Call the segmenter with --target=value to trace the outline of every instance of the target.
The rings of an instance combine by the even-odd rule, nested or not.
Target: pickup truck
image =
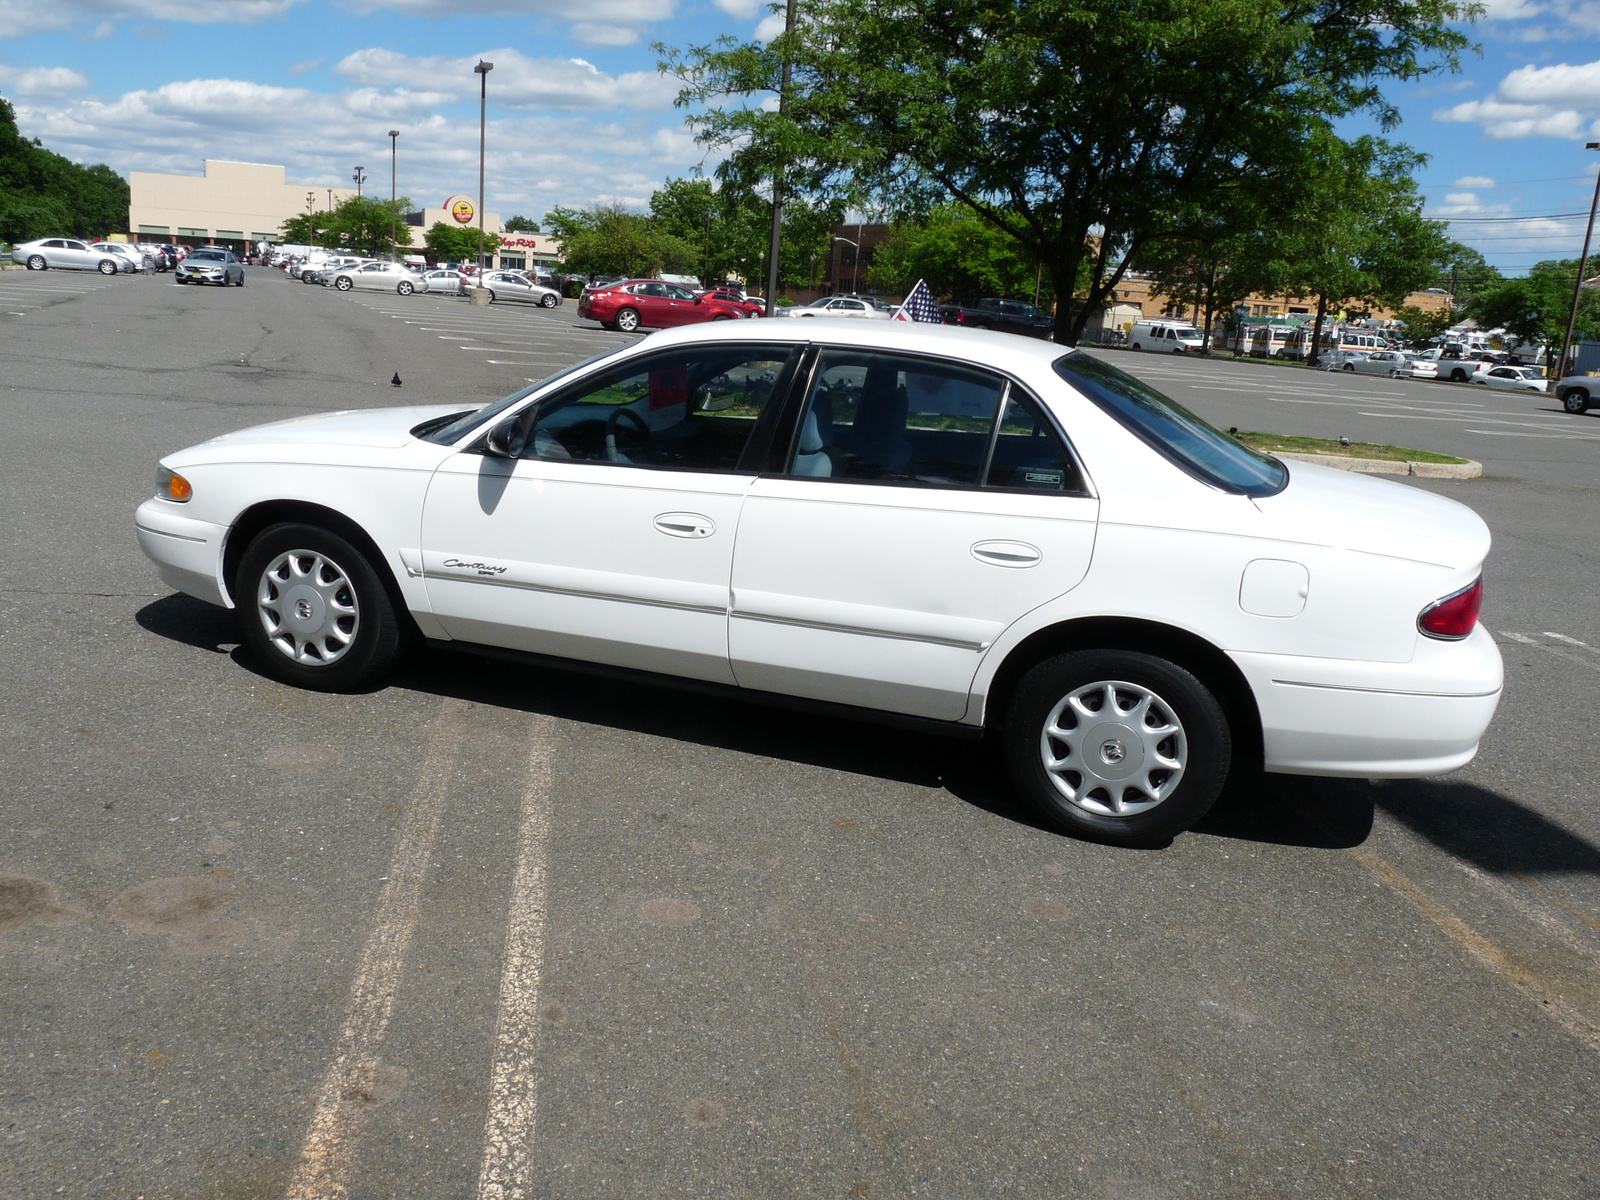
[[[984,298],[975,306],[969,307],[946,305],[939,307],[944,323],[974,328],[1005,331],[1043,339],[1051,338],[1055,318],[1024,301],[996,298]]]

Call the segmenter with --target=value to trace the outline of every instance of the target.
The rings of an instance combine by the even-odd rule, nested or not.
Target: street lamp
[[[477,262],[478,270],[477,274],[478,286],[482,288],[482,272],[484,265],[484,173],[486,134],[486,97],[487,75],[495,67],[493,63],[480,60],[474,68],[474,72],[480,75],[480,171],[478,197],[479,238]]]
[[[356,184],[358,192],[358,199],[362,194],[362,186],[366,178],[365,169],[363,166],[357,164],[351,177]]]
[[[837,235],[832,238],[832,242],[842,242],[852,246],[856,252],[853,261],[852,293],[857,291],[856,283],[858,279],[860,254],[859,242]],[[836,279],[836,283],[843,282]]]
[[[1567,357],[1571,347],[1576,318],[1597,209],[1600,205],[1600,173],[1597,173],[1596,185],[1578,269],[1570,312],[1557,369],[1557,380],[1567,373]],[[1587,150],[1600,150],[1600,142],[1590,142],[1585,144]]]
[[[394,250],[398,250],[398,215],[396,182],[397,146],[398,130],[390,130],[388,134],[391,139],[391,198],[392,220],[392,241]]]
[[[314,205],[314,191],[307,191],[307,211],[309,227],[308,240],[314,244],[315,238]]]

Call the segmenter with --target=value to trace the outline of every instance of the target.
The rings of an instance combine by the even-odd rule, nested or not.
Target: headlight
[[[167,468],[158,466],[156,495],[161,498],[178,503],[187,502],[192,497],[193,491],[192,486],[186,478]]]

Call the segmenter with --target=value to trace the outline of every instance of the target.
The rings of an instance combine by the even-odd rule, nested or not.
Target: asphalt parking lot
[[[1270,778],[1235,787],[1200,828],[1161,851],[1119,851],[1056,836],[1015,808],[985,748],[446,653],[421,655],[384,689],[351,697],[294,692],[255,672],[230,615],[169,592],[137,549],[131,521],[161,454],[231,429],[325,409],[490,399],[624,339],[560,309],[473,307],[454,297],[334,293],[251,268],[245,289],[178,288],[168,277],[0,273],[0,497],[7,535],[0,579],[0,1199],[276,1198],[1005,1197],[1600,1197],[1600,756],[1591,716],[1600,704],[1600,412],[1568,418],[1548,396],[1106,351],[1218,425],[1404,444],[1482,460],[1484,479],[1413,482],[1473,505],[1495,531],[1484,617],[1506,655],[1507,693],[1477,761],[1446,779],[1386,783]]]

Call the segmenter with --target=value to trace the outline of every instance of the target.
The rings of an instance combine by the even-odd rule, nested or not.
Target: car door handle
[[[1007,568],[1028,568],[1042,562],[1042,554],[1039,549],[1029,544],[1010,541],[985,541],[973,545],[970,550],[974,557],[987,564]]]
[[[716,528],[715,524],[710,518],[700,514],[680,512],[660,514],[653,521],[654,528],[659,532],[671,536],[689,539],[702,539],[712,536]]]

